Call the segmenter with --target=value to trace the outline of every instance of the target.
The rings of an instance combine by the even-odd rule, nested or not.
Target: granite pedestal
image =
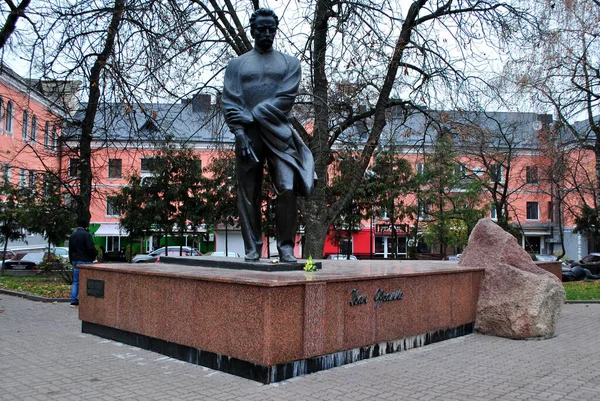
[[[389,353],[396,352],[471,333],[475,319],[482,269],[457,266],[455,262],[429,261],[322,261],[322,271],[268,272],[213,268],[165,263],[141,265],[129,264],[100,264],[80,266],[80,316],[83,331],[155,351],[180,359],[266,383],[274,382]]]

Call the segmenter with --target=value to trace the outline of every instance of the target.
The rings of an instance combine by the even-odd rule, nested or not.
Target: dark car
[[[34,270],[38,269],[39,265],[43,262],[45,253],[43,252],[19,252],[11,259],[4,262],[4,268],[10,270]]]
[[[151,252],[145,255],[137,255],[132,259],[132,263],[154,263],[160,256],[165,254],[165,249],[166,248],[162,247]],[[202,256],[202,254],[195,249],[185,246],[182,249],[182,256]],[[179,256],[180,246],[168,246],[169,256]]]
[[[600,274],[600,253],[592,253],[582,258],[580,261],[571,264],[571,268],[576,266],[580,266],[584,268],[590,270],[591,274],[596,275]]]
[[[3,250],[1,250],[0,253],[0,266],[1,268],[3,261],[2,263],[3,258],[5,261],[12,259],[15,255],[11,250],[7,250],[5,255]]]

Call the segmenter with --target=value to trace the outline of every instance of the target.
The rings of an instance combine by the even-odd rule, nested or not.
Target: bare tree
[[[592,203],[597,217],[600,200],[600,3],[596,1],[591,2],[560,0],[549,2],[532,2],[532,11],[539,23],[539,27],[534,36],[529,36],[518,42],[507,70],[512,80],[522,89],[529,91],[534,101],[542,107],[554,111],[557,117],[558,128],[564,131],[562,144],[574,143],[592,153],[595,160],[595,169],[592,180],[594,188],[582,198],[582,205]],[[600,241],[600,232],[594,232],[595,242]],[[579,190],[583,189],[587,185],[575,185]]]
[[[31,0],[22,0],[20,3],[16,4],[11,0],[4,0],[4,5],[1,12],[7,16],[0,32],[0,49],[4,48],[11,36],[16,31],[18,19],[24,18],[30,22],[32,21],[26,16],[26,12]],[[32,25],[35,30],[35,26],[33,23]]]
[[[69,2],[61,0],[51,0],[41,14],[47,22],[44,30],[42,70],[46,78],[57,80],[79,80],[83,82],[84,96],[83,110],[70,121],[65,137],[65,156],[78,159],[78,176],[76,182],[68,182],[72,190],[80,218],[90,219],[90,204],[94,190],[93,180],[92,152],[115,146],[118,141],[121,148],[129,146],[136,147],[144,140],[139,137],[139,114],[146,116],[140,121],[156,120],[155,112],[147,105],[160,97],[173,98],[174,88],[189,87],[180,83],[189,80],[184,71],[192,73],[197,70],[192,66],[198,55],[192,50],[196,40],[202,40],[193,32],[194,25],[209,22],[195,19],[187,4],[178,2],[164,2],[153,0],[130,2],[119,0]],[[115,119],[127,117],[129,125],[121,128],[125,131],[111,137],[108,133]],[[168,136],[167,126],[156,139],[161,140]],[[92,141],[99,142],[92,147]]]
[[[519,10],[504,2],[469,0],[441,2],[413,1],[408,9],[382,1],[364,1],[352,2],[322,0],[318,1],[287,2],[281,9],[294,9],[294,15],[285,14],[279,47],[293,51],[309,66],[301,101],[310,108],[307,121],[294,120],[294,125],[313,152],[316,172],[319,178],[313,195],[300,205],[306,222],[304,255],[322,256],[324,242],[329,228],[336,217],[353,198],[385,130],[388,108],[397,105],[435,106],[446,89],[450,93],[469,77],[465,71],[482,66],[485,56],[476,43],[491,45],[490,37],[509,37],[513,29],[520,28]],[[328,171],[334,149],[360,129],[360,167],[347,177],[347,192],[334,203],[328,204]],[[219,34],[237,55],[251,49],[244,28],[242,15],[252,7],[238,9],[228,2],[220,6],[215,0],[201,6],[214,20]],[[331,95],[342,85],[351,86],[355,95],[349,99]],[[286,37],[286,27],[293,32]],[[309,121],[312,130],[305,129]]]
[[[470,79],[470,71],[479,69],[486,63],[488,47],[506,39],[523,26],[523,12],[504,2],[491,0],[413,1],[407,9],[395,2],[371,1],[304,0],[283,2],[277,10],[284,10],[277,47],[302,59],[306,70],[300,100],[308,113],[292,122],[314,154],[318,180],[314,194],[300,205],[306,222],[305,255],[321,256],[327,232],[335,218],[352,200],[380,142],[382,135],[386,135],[387,109],[396,106],[414,109],[435,108]],[[89,204],[94,190],[91,163],[92,141],[98,139],[98,107],[114,104],[126,115],[131,108],[152,118],[152,112],[144,103],[167,99],[176,100],[201,90],[217,91],[227,60],[252,49],[247,23],[250,13],[259,6],[257,1],[219,0],[180,2],[149,0],[126,2],[122,0],[82,1],[51,0],[39,13],[45,22],[43,40],[43,69],[46,77],[59,80],[82,80],[85,93],[85,112],[77,126],[76,147],[68,150],[81,160],[79,182],[73,187],[80,217],[89,217]],[[335,149],[348,141],[359,142],[359,166],[347,178],[347,192],[333,203],[328,203],[328,171]]]
[[[539,121],[537,115],[532,113],[489,112],[482,110],[477,111],[456,113],[459,118],[453,125],[453,129],[460,147],[460,152],[470,160],[470,166],[469,177],[479,182],[491,200],[491,206],[495,213],[498,225],[508,231],[514,231],[510,224],[510,218],[514,203],[518,198],[524,187],[539,189],[539,182],[537,170],[539,159],[538,155],[540,147],[538,133],[549,128],[549,121]],[[532,160],[525,166],[521,163],[524,157],[528,157]],[[539,130],[534,129],[539,126]]]

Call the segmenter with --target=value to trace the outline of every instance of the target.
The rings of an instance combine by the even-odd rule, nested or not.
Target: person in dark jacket
[[[79,292],[79,268],[76,266],[83,264],[91,264],[95,259],[97,255],[97,251],[91,235],[89,232],[89,222],[81,219],[77,221],[78,226],[69,238],[69,258],[73,268],[73,279],[70,302],[72,307],[77,307],[79,304],[79,300],[78,296]]]

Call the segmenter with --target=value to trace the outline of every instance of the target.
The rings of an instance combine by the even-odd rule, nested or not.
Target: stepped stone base
[[[483,269],[457,266],[455,262],[426,261],[332,261],[322,261],[322,270],[308,273],[303,271],[273,272],[212,268],[162,263],[143,265],[128,264],[84,265],[80,266],[80,315],[83,331],[163,353],[172,357],[268,383],[438,341],[472,332]]]

